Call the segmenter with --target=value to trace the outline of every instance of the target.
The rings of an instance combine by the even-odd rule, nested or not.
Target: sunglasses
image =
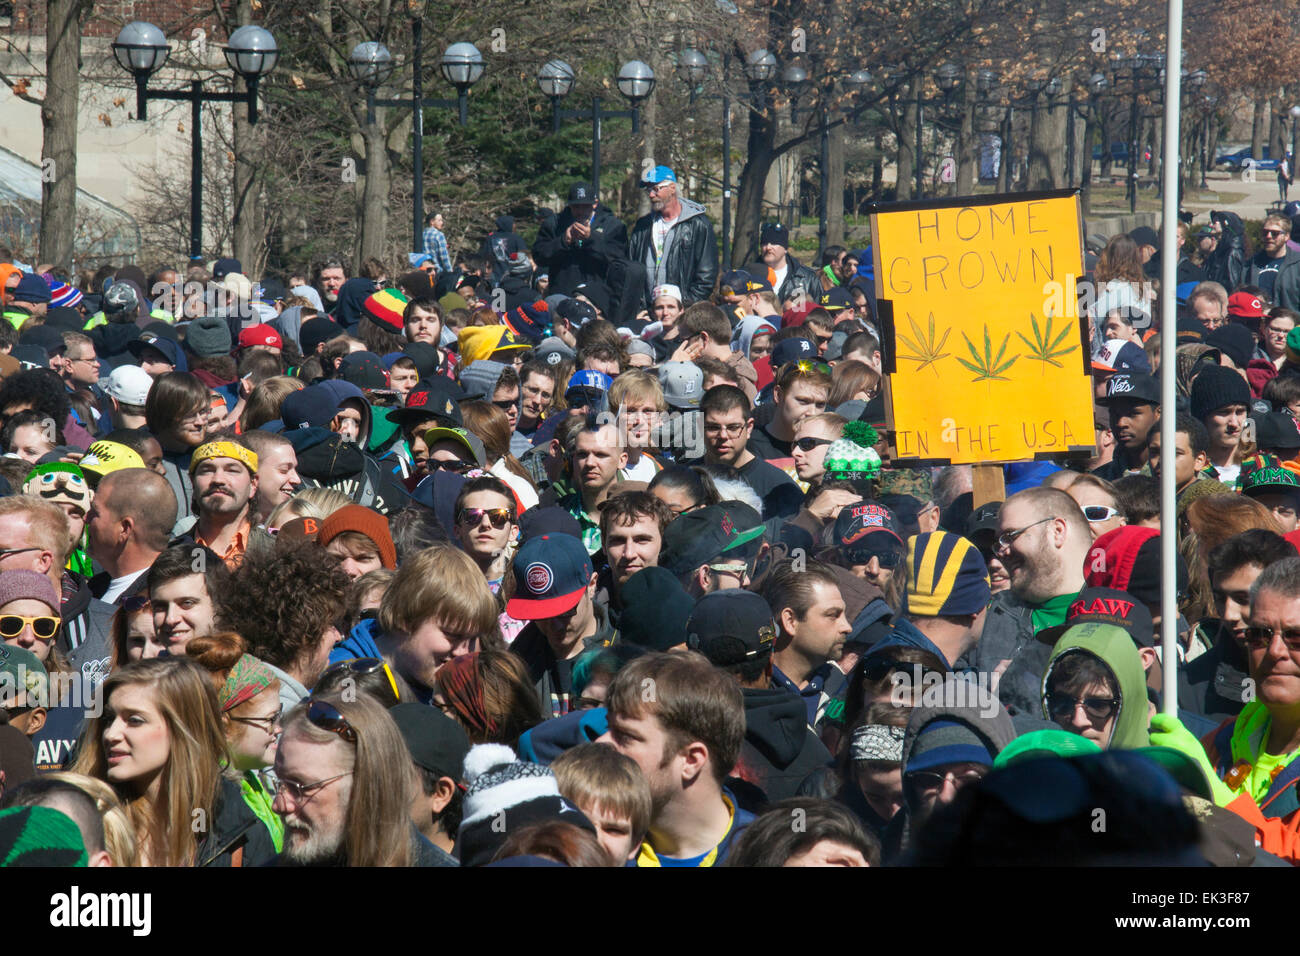
[[[491,403],[500,409],[507,412],[516,407],[519,402],[516,400],[493,400]]]
[[[463,474],[470,467],[469,464],[458,459],[438,459],[430,457],[426,461],[426,466],[430,471],[443,470],[459,474]]]
[[[514,521],[515,517],[513,511],[508,508],[483,509],[479,508],[462,508],[456,516],[458,523],[474,526],[478,526],[486,515],[489,519],[492,527],[497,530],[501,530]]]
[[[388,680],[395,702],[401,702],[400,693],[393,674],[386,661],[381,658],[356,658],[349,660],[342,661],[330,666],[322,675],[322,679],[327,675],[344,671],[361,676],[371,674],[383,670]]]
[[[1279,631],[1264,626],[1247,626],[1243,632],[1243,642],[1249,647],[1255,649],[1266,648],[1272,641],[1274,634],[1280,634],[1285,645],[1290,652],[1300,650],[1300,632],[1291,629]]]
[[[0,550],[0,559],[15,554],[25,553],[43,550],[42,548],[33,546],[28,547],[14,548]]]
[[[791,444],[805,452],[809,452],[822,445],[832,444],[832,440],[823,438],[811,437],[804,437],[796,440]]]
[[[37,638],[44,641],[54,638],[59,629],[61,622],[58,617],[46,616],[29,617],[20,615],[7,614],[0,617],[0,636],[6,639],[17,638],[24,630],[29,625]]]
[[[355,745],[357,741],[357,736],[355,731],[340,711],[332,705],[322,700],[313,699],[308,706],[307,718],[310,723],[322,729],[336,734],[346,741]]]
[[[1013,542],[1027,531],[1035,526],[1049,521],[1054,520],[1054,516],[1049,516],[1018,529],[1001,533],[996,539],[996,543],[999,549],[1009,548]]]
[[[908,774],[908,779],[919,791],[934,791],[940,789],[950,779],[957,790],[966,785],[976,783],[985,776],[986,770],[969,769],[960,773],[951,771],[944,773],[929,771],[918,771]]]
[[[1082,706],[1086,715],[1093,720],[1104,720],[1110,718],[1119,708],[1121,701],[1115,698],[1091,697],[1079,699],[1065,693],[1059,692],[1046,695],[1044,699],[1050,716],[1054,718],[1067,718],[1072,717],[1077,707]]]
[[[1261,235],[1266,236],[1282,236],[1288,234],[1280,230],[1272,230],[1266,229],[1261,231]]]
[[[890,550],[879,552],[868,550],[849,550],[844,553],[851,564],[858,565],[867,565],[874,557],[882,569],[892,569],[898,566],[902,559],[902,554],[896,550]]]
[[[1082,510],[1085,517],[1090,523],[1096,523],[1105,521],[1118,516],[1120,513],[1117,509],[1110,507],[1093,505],[1095,506],[1084,506]]]

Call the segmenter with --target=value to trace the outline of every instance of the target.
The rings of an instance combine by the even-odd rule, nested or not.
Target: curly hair
[[[60,428],[67,419],[70,411],[69,395],[57,373],[41,368],[18,371],[0,381],[0,415],[4,415],[8,409],[29,408],[55,421]]]
[[[249,554],[234,574],[220,601],[217,615],[220,628],[241,634],[247,643],[249,653],[285,671],[311,659],[317,652],[324,631],[342,616],[346,608],[350,580],[340,568],[338,559],[313,542],[305,542],[297,546],[255,555]]]

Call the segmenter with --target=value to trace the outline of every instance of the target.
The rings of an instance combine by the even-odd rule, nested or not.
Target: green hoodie
[[[1054,647],[1042,680],[1041,691],[1045,695],[1054,668],[1064,654],[1071,651],[1084,651],[1101,660],[1118,679],[1122,701],[1108,749],[1132,749],[1150,746],[1148,723],[1148,703],[1145,673],[1138,650],[1128,632],[1118,626],[1088,623],[1072,626],[1063,633]],[[1045,700],[1042,705],[1044,717],[1050,720]]]

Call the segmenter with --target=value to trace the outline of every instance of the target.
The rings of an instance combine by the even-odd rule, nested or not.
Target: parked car
[[[1222,154],[1216,158],[1215,165],[1225,167],[1231,170],[1236,171],[1243,169],[1245,162],[1251,159],[1251,150],[1249,146],[1230,153]],[[1280,160],[1270,157],[1270,148],[1264,145],[1262,158],[1253,160],[1256,171],[1276,171]]]
[[[1126,163],[1128,158],[1128,144],[1124,142],[1113,142],[1111,145],[1111,158],[1113,162],[1120,163]],[[1092,159],[1099,162],[1102,158],[1102,149],[1101,144],[1095,144],[1092,150]]]

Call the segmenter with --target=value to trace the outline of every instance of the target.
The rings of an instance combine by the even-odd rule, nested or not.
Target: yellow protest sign
[[[1010,462],[1091,449],[1094,439],[1089,344],[1081,324],[1063,305],[1075,302],[1075,282],[1082,272],[1080,208],[1075,190],[1046,193],[966,197],[877,207],[872,216],[873,254],[886,376],[886,402],[898,459],[957,463]]]

